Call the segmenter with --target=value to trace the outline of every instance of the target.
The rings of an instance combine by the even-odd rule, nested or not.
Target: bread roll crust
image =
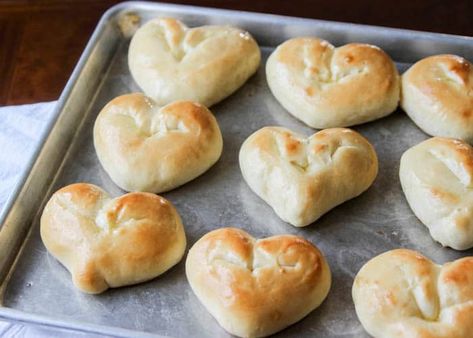
[[[260,337],[272,334],[298,321],[320,305],[326,297],[330,288],[331,276],[329,267],[322,253],[311,243],[300,237],[289,235],[281,235],[257,240],[244,231],[236,228],[223,228],[208,233],[196,242],[190,250],[186,262],[186,272],[188,280],[196,296],[223,328],[232,334],[242,337]]]
[[[297,227],[309,225],[329,210],[349,199],[356,197],[369,188],[377,175],[378,165],[376,153],[373,147],[363,136],[352,130],[344,128],[335,128],[323,130],[307,138],[281,127],[265,127],[252,134],[242,145],[239,156],[240,166],[244,179],[255,193],[273,208],[277,215],[283,220]]]
[[[411,119],[425,132],[430,135],[435,136],[457,138],[473,143],[473,65],[467,60],[459,56],[446,54],[427,57],[417,62],[402,75],[402,93],[401,106]]]
[[[100,293],[111,287],[117,287],[139,283],[157,277],[180,261],[185,251],[186,239],[183,226],[179,215],[171,203],[162,197],[148,193],[131,193],[112,199],[99,187],[85,183],[77,183],[65,187],[54,193],[44,208],[40,223],[41,238],[48,251],[70,271],[75,286],[85,293]]]
[[[137,83],[147,95],[151,97],[161,106],[179,100],[187,100],[199,102],[208,107],[224,99],[238,89],[258,68],[261,57],[259,48],[256,42],[249,33],[235,27],[227,26],[203,26],[190,29],[177,19],[171,18],[157,18],[146,23],[134,34],[129,47],[128,61],[131,74]]]
[[[411,250],[398,249],[383,253],[367,262],[360,270],[355,278],[352,291],[353,298],[357,315],[366,331],[374,337],[383,338],[417,337],[422,338],[470,338],[473,328],[473,261],[473,257],[466,257],[440,266],[434,263],[419,253]]]
[[[144,191],[157,193],[167,191],[177,187],[193,179],[208,170],[219,158],[222,152],[223,142],[220,130],[215,118],[207,108],[197,103],[186,101],[179,101],[160,107],[151,99],[138,92],[117,97],[107,104],[98,115],[94,127],[94,145],[100,162],[113,181],[121,188],[127,191]]]
[[[400,92],[400,80],[396,67],[388,55],[378,47],[366,44],[352,43],[336,48],[328,42],[322,39],[305,37],[291,39],[278,46],[267,61],[266,70],[268,84],[273,94],[276,98],[287,111],[311,127],[320,129],[326,128],[351,126],[371,121],[386,116],[395,110],[398,104]]]
[[[412,210],[419,220],[427,226],[432,237],[443,245],[458,250],[464,250],[473,247],[473,194],[471,190],[473,186],[473,148],[463,141],[449,138],[435,137],[422,142],[409,149],[402,155],[400,165],[400,179],[403,191]]]

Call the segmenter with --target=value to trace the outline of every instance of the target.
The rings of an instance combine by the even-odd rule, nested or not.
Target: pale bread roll
[[[383,253],[367,262],[356,275],[352,290],[352,294],[357,315],[366,331],[375,338],[471,338],[473,333],[473,257],[466,257],[440,266],[434,263],[419,253],[411,250],[398,249]]]
[[[187,100],[199,102],[208,107],[224,99],[238,89],[258,68],[261,57],[259,48],[256,42],[249,33],[235,27],[227,26],[203,26],[190,29],[177,19],[171,18],[158,18],[148,22],[138,29],[131,41],[129,49],[128,60],[130,71],[134,79],[146,94],[154,99],[158,104],[163,105],[179,100]]]
[[[160,107],[151,99],[141,94],[137,93],[120,96],[114,99],[105,106],[99,114],[94,125],[94,145],[100,162],[113,181],[121,188],[127,191],[144,191],[157,193],[167,191],[177,187],[197,177],[209,169],[219,158],[222,152],[223,142],[220,130],[215,118],[209,110],[200,104],[188,101],[179,101]]]
[[[331,209],[340,204],[359,195],[370,187],[376,177],[378,170],[378,163],[376,153],[372,145],[362,136],[353,130],[342,128],[326,129],[306,138],[282,127],[265,127],[252,134],[242,145],[239,156],[240,166],[244,179],[255,193],[273,208],[277,215],[283,220],[297,227],[309,225]]]
[[[117,287],[139,283],[152,279],[165,272],[180,261],[185,251],[186,239],[183,226],[179,215],[171,203],[162,197],[148,193],[131,193],[112,199],[105,191],[91,184],[77,183],[65,187],[54,193],[44,208],[40,222],[41,238],[48,251],[70,271],[74,285],[84,293],[100,293],[111,287]]]
[[[336,48],[327,41],[316,38],[292,38],[276,48],[267,61],[266,70],[268,84],[274,96],[288,112],[311,127],[320,129],[326,128],[351,126],[371,121],[385,116],[393,112],[397,108],[400,92],[400,82],[399,75],[394,63],[386,53],[376,46],[366,44],[352,43]]]
[[[323,254],[313,245],[301,237],[290,235],[280,235],[257,240],[242,230],[234,228],[223,228],[208,233],[196,242],[190,250],[186,262],[186,275],[194,293],[204,306],[223,328],[232,334],[242,337],[261,337],[273,334],[298,321],[320,305],[328,294],[331,283],[331,272]]]
[[[464,58],[453,55],[436,55],[420,60],[402,75],[402,85],[401,106],[411,119],[428,135],[457,138],[473,143],[473,65]]]
[[[462,141],[448,138],[434,137],[423,142],[407,150],[401,157],[399,174],[402,188],[409,204],[414,213],[429,229],[431,236],[443,245],[459,250],[463,250],[473,247],[473,147]]]

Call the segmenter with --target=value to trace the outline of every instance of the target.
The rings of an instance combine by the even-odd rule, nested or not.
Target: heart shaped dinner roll
[[[463,141],[447,138],[434,137],[419,144],[407,150],[401,157],[400,170],[400,179],[402,187],[408,202],[415,215],[428,227],[432,237],[443,245],[459,250],[463,250],[473,247],[473,148]]]
[[[171,18],[158,18],[150,21],[137,30],[131,41],[128,56],[129,68],[134,79],[147,95],[153,98],[158,104],[163,105],[178,100],[189,100],[199,102],[209,107],[227,97],[239,88],[258,68],[261,59],[259,47],[249,33],[237,28],[228,26],[203,26],[190,29],[178,20]]]
[[[84,182],[67,186],[54,193],[46,205],[41,218],[41,238],[48,251],[70,271],[74,285],[82,291],[89,293],[100,293],[111,287],[118,287],[147,281],[165,272],[180,261],[184,253],[186,245],[186,238],[180,217],[171,203],[162,197],[148,193],[131,193],[112,199],[99,187]]]
[[[366,331],[375,338],[382,338],[422,337],[429,338],[472,338],[473,328],[473,257],[467,257],[439,266],[417,252],[404,249],[399,249],[386,252],[372,259],[363,266],[355,278],[352,290],[353,298],[357,315]]]
[[[211,167],[220,158],[223,143],[220,130],[215,118],[209,110],[200,104],[188,101],[179,101],[160,107],[151,99],[141,94],[137,93],[119,96],[107,104],[98,115],[94,128],[94,143],[98,158],[105,170],[119,187],[127,191],[144,191],[157,193],[167,191],[177,187],[199,176]]]
[[[285,109],[311,127],[320,129],[325,128],[350,126],[367,122],[386,116],[395,110],[398,104],[400,92],[400,86],[399,75],[394,63],[386,53],[376,46],[366,44],[352,43],[336,48],[326,41],[315,38],[295,38],[287,41],[276,48],[267,61],[266,70],[268,84],[273,94]]]
[[[344,202],[361,194],[372,184],[377,174],[378,168],[377,156],[373,147],[365,138],[353,130],[341,128],[327,129],[306,138],[287,129],[279,127],[265,127],[252,134],[242,145],[239,156],[240,166],[244,179],[255,193],[273,208],[277,215],[283,220],[297,227],[305,226],[315,221],[330,209]]]
[[[189,252],[186,262],[186,272],[188,280],[196,296],[223,328],[232,334],[242,337],[263,337],[274,333],[298,321],[320,305],[328,294],[331,282],[331,275],[329,267],[322,253],[313,245],[303,238],[291,235],[281,235],[257,240],[242,230],[234,228],[223,228],[208,233],[195,243]]]
[[[411,119],[425,132],[429,135],[458,138],[473,143],[473,65],[464,58],[453,55],[436,55],[420,60],[402,75],[402,93],[401,106]]]

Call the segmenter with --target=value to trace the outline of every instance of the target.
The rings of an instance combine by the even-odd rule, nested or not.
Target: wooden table
[[[85,45],[103,12],[120,0],[0,0],[0,105],[30,103],[57,99],[72,71]],[[473,36],[473,26],[472,22],[473,0],[399,0],[395,1],[357,0],[226,0],[186,0],[184,1],[161,1],[212,7],[216,7],[296,16],[412,29]]]

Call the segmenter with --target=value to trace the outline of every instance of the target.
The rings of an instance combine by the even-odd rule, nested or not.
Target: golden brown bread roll
[[[199,102],[208,107],[224,99],[238,89],[258,68],[261,59],[259,47],[249,33],[235,27],[227,26],[203,26],[190,29],[177,19],[171,18],[158,18],[148,22],[139,29],[132,38],[129,49],[128,60],[131,73],[134,79],[147,95],[151,97],[161,106],[179,100],[187,100]]]
[[[224,329],[232,334],[242,337],[263,337],[274,333],[298,321],[320,305],[328,294],[331,282],[331,275],[329,267],[322,253],[313,245],[301,237],[290,235],[281,235],[257,240],[242,230],[234,228],[223,228],[208,233],[196,242],[190,250],[186,262],[186,274],[193,291],[205,307]]]
[[[144,191],[157,193],[167,191],[177,187],[199,176],[211,167],[220,157],[223,144],[221,133],[215,118],[207,108],[197,103],[186,101],[174,102],[163,107],[158,106],[153,100],[139,93],[118,96],[107,104],[98,115],[94,127],[94,144],[98,158],[105,170],[119,187],[128,191]]]
[[[357,315],[363,326],[370,335],[377,338],[471,338],[473,333],[473,257],[467,257],[442,265],[437,265],[419,253],[411,250],[399,249],[386,252],[368,261],[361,269],[355,278],[352,291],[353,298]]]
[[[449,138],[435,137],[422,142],[406,151],[401,158],[399,175],[403,191],[411,208],[415,214],[429,229],[431,236],[443,245],[459,250],[465,250],[473,246],[473,148],[465,142]]]
[[[277,215],[283,220],[297,227],[305,226],[312,223],[332,208],[346,201],[359,195],[370,187],[376,177],[378,169],[377,157],[373,146],[362,136],[353,130],[342,128],[326,129],[306,138],[287,129],[279,127],[265,127],[252,134],[242,145],[239,157],[241,170],[245,180],[253,191],[273,208]]]
[[[64,187],[53,194],[44,209],[41,219],[41,238],[48,251],[70,271],[74,285],[82,291],[89,293],[100,293],[111,287],[117,287],[139,283],[157,277],[180,261],[185,251],[186,239],[182,223],[179,215],[171,203],[162,197],[148,193],[131,193],[112,199],[100,188],[91,184],[78,183]]]
[[[268,84],[274,96],[288,112],[311,127],[320,129],[325,128],[352,126],[374,120],[386,116],[395,110],[398,104],[400,92],[400,82],[399,75],[394,63],[386,53],[376,46],[366,44],[352,43],[336,48],[323,39],[305,37],[291,39],[278,46],[268,59],[266,66],[266,71]]]
[[[411,119],[425,132],[430,135],[457,138],[464,140],[470,143],[473,142],[473,65],[467,60],[457,55],[437,55],[422,59],[416,63],[402,75],[402,85],[401,106]]]

